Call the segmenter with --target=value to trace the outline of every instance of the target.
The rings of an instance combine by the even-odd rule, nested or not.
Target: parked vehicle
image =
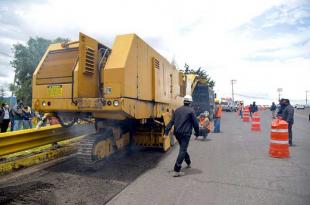
[[[299,109],[305,109],[305,106],[300,104],[296,105],[296,107],[297,111]]]
[[[224,101],[222,100],[221,102],[222,110],[228,112],[234,112],[232,111],[236,112],[237,111],[237,107],[234,102],[230,101]]]

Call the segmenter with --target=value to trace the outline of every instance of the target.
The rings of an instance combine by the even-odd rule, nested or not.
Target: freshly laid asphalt
[[[178,153],[178,146],[167,155],[152,169],[144,173],[111,200],[108,205],[138,205],[142,204],[155,205],[159,204],[196,205],[216,204],[221,205],[232,204],[237,205],[246,204],[298,205],[305,205],[310,204],[310,124],[308,117],[310,110],[295,111],[295,123],[293,127],[293,141],[296,145],[290,148],[290,159],[271,158],[268,153],[269,146],[270,126],[272,120],[270,111],[262,111],[261,132],[250,132],[251,123],[243,123],[236,113],[224,113],[222,120],[222,133],[210,133],[207,141],[191,140],[189,150],[192,160],[192,169],[182,169],[187,175],[177,178],[172,177],[171,171]]]

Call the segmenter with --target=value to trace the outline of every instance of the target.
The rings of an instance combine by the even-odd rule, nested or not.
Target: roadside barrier
[[[250,121],[250,117],[249,110],[250,109],[246,108],[243,113],[243,119],[242,117],[243,121],[244,122],[249,122]]]
[[[0,133],[0,157],[10,154],[26,150],[45,145],[50,144],[80,136],[91,133],[95,131],[93,124],[89,123],[75,125],[69,128],[64,128],[59,125],[55,125],[43,127],[39,129],[35,128],[3,133]]]
[[[271,157],[280,158],[289,158],[290,155],[289,151],[288,134],[288,124],[286,121],[279,119],[274,119],[271,126],[270,146],[269,150],[269,154]]]
[[[260,118],[260,114],[257,112],[256,112],[253,114],[252,121],[251,131],[261,131]]]

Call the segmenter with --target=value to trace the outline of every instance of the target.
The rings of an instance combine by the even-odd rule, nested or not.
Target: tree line
[[[201,68],[203,67],[199,67],[196,69],[191,69],[189,65],[185,63],[184,70],[186,75],[187,74],[193,74],[197,75],[200,80],[204,80],[207,85],[211,88],[213,89],[215,85],[215,81],[211,79],[211,78],[207,73],[207,69]]]

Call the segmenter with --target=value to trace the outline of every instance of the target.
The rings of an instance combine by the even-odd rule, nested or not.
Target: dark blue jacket
[[[185,136],[191,136],[193,127],[195,131],[195,135],[198,136],[199,132],[199,124],[194,111],[190,106],[183,106],[177,109],[176,109],[171,120],[168,124],[165,130],[165,135],[168,135],[170,130],[174,124],[174,135]]]
[[[282,115],[282,119],[286,121],[287,123],[292,124],[294,123],[294,110],[293,106],[289,104],[289,105],[286,106],[283,110]]]
[[[280,104],[280,107],[278,111],[277,116],[282,116],[283,112],[284,108],[285,110],[286,105],[282,104]]]

